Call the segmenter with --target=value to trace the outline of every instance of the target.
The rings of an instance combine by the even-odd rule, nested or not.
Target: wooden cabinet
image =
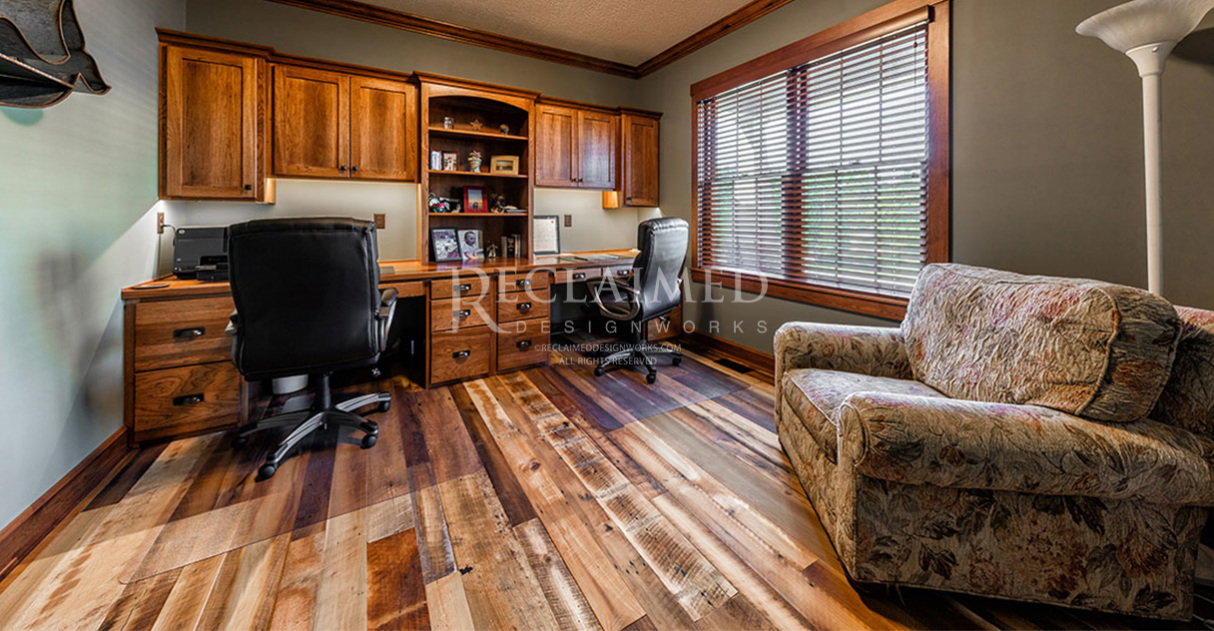
[[[590,108],[542,103],[537,106],[537,167],[536,182],[537,186],[605,190],[615,188],[618,139],[619,117],[613,113]]]
[[[273,120],[273,173],[278,176],[340,179],[415,180],[417,168],[417,89],[407,82],[350,75],[307,67],[276,65],[274,71]]]
[[[657,207],[660,203],[659,186],[659,115],[635,110],[623,110],[621,114],[621,194],[623,205],[630,206]]]
[[[266,193],[263,153],[265,126],[263,118],[265,60],[252,55],[161,43],[161,71],[160,198],[263,201]]]

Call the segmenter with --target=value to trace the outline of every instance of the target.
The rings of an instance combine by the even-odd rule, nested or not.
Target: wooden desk
[[[402,299],[415,298],[424,305],[426,354],[425,385],[429,387],[548,363],[550,336],[549,317],[552,285],[574,284],[611,274],[624,277],[630,274],[634,250],[620,250],[579,254],[616,257],[609,260],[583,260],[578,253],[559,257],[537,257],[529,260],[505,259],[474,263],[425,264],[418,261],[381,261],[381,286],[396,288]],[[231,339],[223,333],[233,306],[229,283],[210,283],[166,277],[123,289],[124,315],[125,422],[134,443],[183,437],[234,427],[246,421],[252,393],[230,360]],[[677,327],[666,327],[667,334],[677,333]]]

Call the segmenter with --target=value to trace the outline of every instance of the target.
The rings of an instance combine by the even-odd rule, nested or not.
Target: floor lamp
[[[1143,83],[1148,257],[1148,289],[1157,296],[1162,294],[1162,202],[1161,179],[1161,78],[1167,58],[1179,41],[1191,33],[1214,6],[1214,0],[1133,0],[1102,12],[1081,23],[1075,30],[1081,35],[1099,38],[1112,48],[1129,56],[1136,64]]]

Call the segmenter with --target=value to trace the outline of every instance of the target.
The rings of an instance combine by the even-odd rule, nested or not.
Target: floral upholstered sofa
[[[789,323],[776,332],[776,419],[780,440],[848,573],[855,581],[915,586],[1169,619],[1189,619],[1192,609],[1192,587],[1198,543],[1214,493],[1214,312],[1178,308],[1141,290],[1094,281],[1029,276],[952,264],[926,266],[919,278],[900,329]]]

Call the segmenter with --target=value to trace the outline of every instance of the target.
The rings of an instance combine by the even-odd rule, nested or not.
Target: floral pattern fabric
[[[1095,420],[1130,422],[1146,418],[1169,377],[1181,324],[1174,308],[1162,299],[1138,289],[1089,280],[1031,276],[954,264],[927,265],[918,278],[902,328],[915,378],[954,398],[1003,403],[1041,405]]]
[[[1182,322],[1182,330],[1179,338],[1177,354],[1167,383],[1151,415],[1152,419],[1159,420],[1207,437],[1214,438],[1214,312],[1184,307],[1176,307]]]

